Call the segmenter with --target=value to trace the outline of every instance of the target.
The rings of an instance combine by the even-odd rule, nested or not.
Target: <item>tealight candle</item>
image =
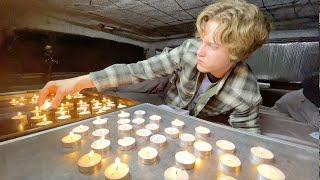
[[[141,118],[136,118],[132,120],[132,123],[134,127],[134,129],[139,129],[144,127],[145,119]]]
[[[101,128],[107,125],[108,119],[109,118],[105,118],[101,119],[98,115],[96,118],[97,119],[92,122],[95,128]]]
[[[261,164],[257,166],[258,178],[258,179],[265,180],[285,180],[285,174],[279,169],[271,165],[263,164]]]
[[[73,103],[69,102],[66,102],[65,105],[67,108],[73,108]]]
[[[81,145],[81,135],[77,134],[75,134],[71,131],[69,134],[69,135],[66,136],[61,139],[62,146],[66,148],[73,148],[77,147]]]
[[[241,163],[240,159],[236,156],[235,155],[226,153],[227,154],[222,154],[219,158],[219,168],[223,171],[228,173],[233,172],[239,172],[241,167]]]
[[[131,137],[125,137],[123,138],[118,140],[119,149],[123,151],[127,151],[133,149],[135,146],[135,138]]]
[[[80,99],[86,97],[84,95],[80,93],[76,93],[73,97],[75,99]]]
[[[259,147],[252,147],[250,151],[251,151],[251,160],[254,164],[271,163],[274,159],[274,154],[269,150],[262,147],[261,147],[257,146]]]
[[[132,130],[133,129],[132,125],[128,124],[122,124],[118,126],[118,135],[121,136],[131,136]]]
[[[146,113],[146,112],[142,110],[138,110],[134,112],[135,117],[138,118],[144,118],[144,116]]]
[[[124,104],[119,103],[117,107],[117,108],[121,109],[119,108],[124,108],[128,106],[126,105],[122,105]]]
[[[192,146],[195,141],[195,139],[194,135],[187,133],[182,133],[182,135],[181,133],[179,137],[180,141],[180,147],[183,147],[184,148]]]
[[[175,139],[179,137],[179,129],[178,129],[174,127],[167,127],[169,128],[165,128],[164,131],[168,137],[171,137],[169,138]]]
[[[105,178],[108,180],[126,180],[130,179],[129,172],[129,168],[127,164],[123,163],[121,163],[119,158],[116,158],[115,163],[111,164],[112,165],[108,166],[104,172]]]
[[[32,122],[36,123],[41,121],[43,118],[43,116],[38,113],[36,113],[34,117],[33,115],[30,119],[32,120]]]
[[[12,105],[15,105],[19,103],[16,99],[13,98],[9,103]]]
[[[102,136],[107,137],[108,137],[109,133],[109,130],[104,128],[99,128],[101,129],[98,129],[92,132],[92,136],[96,138],[101,138]]]
[[[194,152],[196,156],[201,157],[205,157],[210,156],[212,151],[212,148],[211,144],[208,143],[204,141],[199,140],[195,142],[194,142],[193,146],[194,148]]]
[[[92,107],[93,112],[94,111],[97,111],[101,109],[102,107],[102,106],[97,104],[96,102]]]
[[[27,120],[27,116],[22,114],[21,112],[18,112],[17,115],[14,116],[10,119],[14,120],[18,120],[22,122],[28,121]]]
[[[83,136],[84,136],[88,134],[89,127],[84,125],[80,125],[78,126],[73,129],[72,128],[72,132],[77,133],[75,134],[79,134]]]
[[[41,106],[40,105],[40,110],[45,110],[43,111],[49,110],[50,106],[51,108],[52,103],[50,102],[48,101],[50,100],[45,100],[44,104]]]
[[[208,128],[201,126],[199,126],[195,128],[195,137],[198,139],[206,140],[209,136],[210,137],[211,132],[210,131]]]
[[[104,96],[101,101],[103,103],[109,102],[110,100],[105,98]]]
[[[189,177],[188,173],[184,170],[173,166],[174,167],[171,167],[165,170],[164,175],[165,180],[188,180],[189,178]]]
[[[97,102],[99,103],[94,97],[90,102],[93,104]]]
[[[136,134],[138,141],[143,142],[148,141],[150,136],[152,135],[152,132],[150,130],[146,129],[140,129],[136,131]]]
[[[129,119],[119,119],[117,122],[118,125],[126,124],[130,124],[131,120]]]
[[[216,152],[221,153],[231,153],[231,154],[235,152],[235,146],[232,142],[225,140],[219,140],[217,141],[216,142],[216,146],[218,147],[218,151]]]
[[[92,113],[88,110],[86,109],[88,108],[84,108],[83,111],[82,111],[78,113],[79,117],[84,118],[86,118],[90,116],[91,114]]]
[[[71,100],[72,98],[72,97],[69,93],[66,97],[66,99]]]
[[[110,150],[110,146],[111,142],[108,140],[104,138],[106,137],[102,136],[101,135],[100,139],[97,140],[92,143],[91,146],[92,149],[99,153],[104,154],[108,151]]]
[[[59,120],[66,120],[71,119],[71,115],[67,114],[64,113],[66,112],[62,112],[57,118]]]
[[[160,129],[158,124],[152,123],[150,123],[146,125],[145,128],[150,130],[153,134],[159,133]]]
[[[174,127],[180,130],[184,130],[183,129],[185,125],[185,123],[183,121],[176,119],[171,122],[172,127]]]
[[[118,114],[119,119],[129,119],[130,117],[130,113],[122,111]]]
[[[155,148],[149,147],[143,147],[145,148],[141,148],[138,153],[139,160],[142,164],[149,165],[157,162],[158,158],[158,152]]]
[[[101,165],[101,162],[102,158],[100,154],[96,153],[92,150],[87,154],[83,155],[78,161],[78,168],[80,172],[86,174],[90,174],[96,172],[100,169]]]
[[[64,105],[66,104],[62,103],[61,103],[59,107],[57,108],[57,112],[62,111],[64,111],[68,110],[68,107]]]
[[[187,151],[180,151],[175,154],[176,166],[177,166],[184,169],[189,170],[194,168],[195,163],[196,159],[195,156]]]
[[[48,121],[46,116],[44,116],[42,121],[37,123],[36,122],[36,126],[44,126],[48,125],[52,123],[52,121]]]
[[[107,105],[107,107],[114,108],[116,105],[115,106],[114,102],[109,102],[105,105]]]
[[[41,111],[39,107],[40,106],[36,106],[34,110],[31,111],[31,113],[36,114],[37,113],[41,113]]]
[[[159,125],[161,120],[161,116],[157,115],[152,115],[148,118],[150,119],[150,123],[154,123]]]
[[[150,138],[151,145],[153,145],[155,147],[160,148],[165,146],[166,144],[166,137],[160,134],[154,134],[156,135],[152,135]]]
[[[63,114],[69,113],[68,112],[68,111],[60,109],[60,110],[55,112],[55,116],[57,117]]]

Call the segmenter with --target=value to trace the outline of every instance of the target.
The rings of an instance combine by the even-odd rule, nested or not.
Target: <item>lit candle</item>
[[[72,132],[77,133],[75,134],[79,134],[83,136],[84,136],[88,134],[89,127],[84,125],[80,125],[78,126],[73,129],[72,128]]]
[[[231,153],[231,154],[235,152],[235,146],[232,142],[225,140],[218,140],[217,142],[216,140],[216,145],[218,149],[217,149],[218,151],[216,152],[221,153]]]
[[[66,115],[64,110],[62,113],[61,111],[61,114],[56,118],[59,120],[66,120],[71,119],[71,115],[67,114]]]
[[[118,125],[126,124],[130,124],[131,120],[129,119],[119,119],[117,122]]]
[[[9,103],[12,105],[16,105],[20,102],[18,101],[17,100],[13,98]]]
[[[68,135],[63,137],[61,140],[62,146],[66,148],[73,148],[77,147],[81,145],[81,135],[77,134],[75,134],[71,131]]]
[[[50,102],[48,101],[50,100],[45,100],[44,104],[41,106],[40,105],[40,110],[44,110],[45,111],[49,110],[50,106],[51,108],[52,103]]]
[[[158,152],[155,148],[149,147],[143,147],[145,148],[141,148],[138,153],[139,160],[142,164],[149,165],[150,165],[157,162],[158,158]]]
[[[114,108],[116,105],[115,106],[114,102],[108,102],[106,105],[111,108]]]
[[[178,129],[174,127],[167,127],[169,128],[165,128],[164,131],[168,137],[171,137],[169,138],[175,139],[179,137],[179,129]]]
[[[122,111],[118,114],[119,119],[129,119],[130,117],[130,113]]]
[[[250,151],[251,151],[251,161],[255,164],[267,163],[271,163],[274,159],[274,154],[269,150],[265,148],[261,147],[257,146],[259,147],[252,147]]]
[[[194,148],[194,152],[196,156],[201,157],[205,157],[210,156],[212,151],[212,148],[211,144],[208,143],[204,141],[199,140],[195,142],[194,142],[193,146]]]
[[[118,128],[118,135],[121,136],[131,136],[133,127],[131,126],[133,125],[127,124],[121,124],[123,125],[119,125]]]
[[[44,126],[48,125],[52,123],[52,121],[48,121],[46,116],[44,116],[42,121],[37,123],[36,122],[36,126]]]
[[[105,171],[104,172],[105,178],[108,180],[123,180],[128,179],[130,178],[129,173],[129,168],[127,164],[123,163],[121,163],[119,158],[116,158],[115,163],[114,163],[107,167]]]
[[[100,104],[97,100],[97,102],[93,104],[92,109],[93,111],[97,111],[101,109],[102,108],[101,103]]]
[[[101,135],[100,139],[96,140],[91,144],[91,148],[97,152],[103,154],[107,153],[110,149],[110,144],[112,143],[108,140],[104,138],[106,137],[102,136]]]
[[[135,146],[135,138],[131,137],[125,137],[123,138],[118,140],[119,149],[123,151],[127,151],[133,149]]]
[[[134,113],[135,117],[138,118],[144,118],[144,115],[147,113],[145,111],[141,110],[136,110]]]
[[[265,180],[285,180],[285,174],[279,169],[271,165],[263,164],[261,164],[257,166],[258,175],[258,179]]]
[[[36,123],[40,122],[43,118],[43,116],[38,113],[36,113],[34,117],[33,115],[31,118],[32,122]]]
[[[61,103],[59,107],[58,106],[57,111],[63,111],[68,110],[68,107],[64,105],[66,104],[62,103]]]
[[[136,118],[132,120],[132,121],[134,128],[135,129],[139,129],[144,127],[145,119],[141,118]]]
[[[68,111],[61,109],[60,110],[55,112],[55,117],[61,116],[62,114],[66,114]]]
[[[107,125],[108,119],[109,118],[105,118],[101,119],[98,115],[95,120],[92,122],[95,128],[101,128]]]
[[[36,106],[34,110],[31,111],[31,113],[36,114],[37,113],[41,113],[41,111],[39,107],[40,106]]]
[[[180,151],[175,154],[176,166],[177,166],[184,169],[189,170],[194,168],[195,163],[196,159],[195,156],[187,151]]]
[[[97,102],[97,101],[94,97],[90,102],[93,104]]]
[[[96,138],[101,138],[102,136],[107,137],[108,137],[109,133],[109,130],[104,128],[99,128],[101,129],[98,129],[92,132],[92,136]]]
[[[73,99],[71,98],[73,97],[69,94],[65,97],[69,100]]]
[[[117,107],[117,108],[121,109],[119,108],[124,108],[128,106],[126,105],[122,105],[124,104],[119,103]]]
[[[104,96],[101,101],[103,103],[109,102],[110,100],[105,98]]]
[[[17,120],[22,122],[26,122],[27,120],[27,116],[23,114],[20,112],[18,112],[17,115],[14,116],[10,119],[15,120]]]
[[[96,153],[92,150],[87,154],[83,155],[78,161],[78,168],[81,173],[87,174],[91,174],[98,171],[99,170],[101,166],[101,162],[102,158],[100,154]]]
[[[160,129],[158,124],[152,123],[150,123],[146,125],[145,128],[150,130],[153,134],[159,133]]]
[[[148,118],[150,119],[150,123],[154,123],[159,125],[161,120],[161,116],[157,115],[152,115]]]
[[[209,136],[210,137],[211,132],[210,131],[208,128],[201,126],[199,126],[195,128],[195,137],[198,139],[206,140]]]
[[[138,140],[140,142],[144,142],[149,140],[149,138],[152,134],[152,132],[150,130],[146,129],[140,129],[135,132]]]
[[[91,114],[92,113],[88,110],[86,109],[88,108],[84,108],[83,111],[82,111],[78,113],[79,117],[84,118],[86,118],[90,116]]]
[[[78,92],[79,93],[77,93],[72,97],[75,99],[80,99],[86,97],[84,95]]]
[[[219,168],[223,171],[228,173],[233,172],[239,172],[241,167],[241,163],[240,159],[236,156],[235,155],[226,153],[227,154],[222,154],[219,158]]]
[[[151,145],[153,145],[155,147],[160,148],[165,146],[166,144],[166,137],[160,134],[154,134],[156,135],[152,135],[150,138]]]
[[[178,119],[176,119],[171,122],[172,127],[174,127],[180,130],[184,130],[183,129],[185,125],[186,124],[182,121]]]
[[[182,135],[181,133],[179,137],[180,141],[180,147],[185,148],[192,146],[195,141],[195,139],[194,135],[187,133],[182,133]]]
[[[174,167],[174,166],[169,168],[164,172],[164,176],[165,180],[188,180],[189,178],[189,177],[188,173],[184,170],[180,168]]]

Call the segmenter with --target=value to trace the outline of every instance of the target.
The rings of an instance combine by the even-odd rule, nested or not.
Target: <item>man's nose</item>
[[[198,50],[197,51],[197,56],[204,57],[202,56],[206,56],[205,55],[204,42],[203,44],[202,42]]]

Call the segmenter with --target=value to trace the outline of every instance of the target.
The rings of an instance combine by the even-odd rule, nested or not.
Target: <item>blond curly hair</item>
[[[217,43],[218,42],[227,47],[230,53],[230,57],[231,61],[238,62],[244,60],[253,52],[264,44],[268,38],[271,28],[270,24],[264,15],[259,9],[256,5],[250,4],[243,0],[223,0],[208,6],[201,12],[197,18],[196,25],[197,31],[196,36],[201,37],[204,32],[205,26],[209,20],[213,20],[219,23],[219,24],[214,34],[216,35],[219,34],[219,37],[213,37],[213,41]]]

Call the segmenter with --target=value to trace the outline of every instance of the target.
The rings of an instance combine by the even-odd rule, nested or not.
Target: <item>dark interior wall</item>
[[[0,71],[2,76],[5,76],[9,74],[22,73],[46,73],[49,65],[45,63],[44,50],[46,44],[50,44],[53,49],[54,58],[58,60],[58,64],[53,65],[53,72],[89,72],[99,70],[116,63],[130,63],[135,62],[144,58],[143,48],[128,44],[107,40],[74,35],[64,34],[51,32],[29,31],[16,31],[14,38],[11,38],[10,42],[6,42],[5,47],[1,48],[0,57]]]

